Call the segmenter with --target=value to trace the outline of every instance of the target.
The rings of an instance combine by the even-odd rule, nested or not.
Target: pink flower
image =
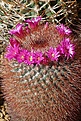
[[[57,48],[50,47],[50,48],[47,53],[48,59],[49,57],[51,61],[55,61],[53,60],[57,61],[59,56],[60,56],[59,51],[58,53]]]
[[[32,50],[31,52],[27,52],[26,56],[26,60],[24,62],[29,65],[34,64],[35,56],[35,54]]]
[[[47,29],[49,25],[49,23],[47,21],[44,26],[44,29]]]
[[[35,28],[38,24],[38,23],[41,19],[41,17],[39,16],[35,18],[30,19],[32,20],[28,19],[24,21],[27,22],[29,24],[30,28]]]
[[[60,34],[63,34],[70,35],[70,34],[72,31],[68,28],[66,27],[62,24],[58,25],[56,27]]]
[[[17,27],[9,31],[9,34],[18,36],[22,34],[23,33],[23,29],[22,28],[23,24],[18,23],[16,26]]]
[[[26,59],[26,55],[28,51],[24,49],[21,49],[19,53],[18,53],[16,58],[19,63],[21,63],[25,61]]]
[[[70,43],[70,39],[68,38],[66,39],[64,39],[61,43],[61,45],[59,49],[60,49],[61,53],[65,55],[65,57],[69,58],[70,56],[72,58],[73,57],[75,53],[74,48],[75,48],[73,44]]]
[[[14,38],[10,38],[10,43],[13,48],[15,44],[15,46],[20,46],[19,42]]]
[[[42,52],[35,52],[35,62],[38,66],[40,64],[43,59],[44,61],[44,57]]]
[[[7,52],[5,56],[7,58],[9,59],[7,60],[10,60],[14,58],[16,58],[16,57],[19,52],[19,46],[14,45],[14,46],[9,45],[7,48]]]

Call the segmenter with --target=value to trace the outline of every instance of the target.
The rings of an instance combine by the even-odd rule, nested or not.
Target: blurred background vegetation
[[[78,4],[76,0],[0,0],[0,34],[1,32],[0,36],[6,40],[8,39],[8,30],[15,26],[18,22],[21,22],[28,18],[30,18],[35,17],[39,15],[43,17],[43,21],[49,21],[57,23],[63,22],[61,23],[70,24],[68,25],[72,24],[72,23],[78,16],[77,8],[77,4]]]

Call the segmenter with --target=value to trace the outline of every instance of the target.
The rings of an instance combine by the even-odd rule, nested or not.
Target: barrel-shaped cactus
[[[10,43],[7,48],[5,54],[5,58],[3,62],[3,76],[4,80],[2,81],[2,85],[3,93],[7,103],[8,103],[8,111],[11,117],[11,121],[15,120],[18,121],[76,121],[80,119],[81,103],[81,48],[81,41],[77,39],[75,39],[70,29],[62,24],[58,25],[46,22],[47,23],[41,23],[42,18],[40,16],[36,17],[38,18],[28,19],[24,22],[21,25],[20,23],[16,25],[17,26],[8,32],[12,35],[12,38],[10,38]]]

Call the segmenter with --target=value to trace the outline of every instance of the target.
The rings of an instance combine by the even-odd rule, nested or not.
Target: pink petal
[[[10,45],[7,47],[7,52],[5,56],[7,58],[9,59],[7,60],[10,60],[14,58],[16,58],[16,57],[19,52],[19,46],[14,45],[14,47]]]
[[[41,62],[44,58],[43,53],[41,52],[35,52],[35,62],[36,64],[40,64]]]
[[[18,53],[16,58],[19,63],[24,62],[26,59],[26,55],[28,51],[24,49],[21,49],[19,53],[19,55]]]
[[[55,61],[53,60],[57,61],[59,56],[60,56],[59,52],[58,52],[57,48],[50,47],[50,48],[47,53],[48,59],[49,57],[51,61]]]
[[[10,38],[10,42],[11,46],[15,47],[14,46],[14,45],[19,46],[20,46],[19,42],[14,38]]]
[[[34,52],[27,52],[26,57],[25,63],[29,65],[32,64],[34,64],[35,55]]]
[[[59,34],[64,34],[69,35],[71,35],[69,34],[73,32],[67,27],[66,27],[62,24],[56,26],[57,30],[61,33]]]
[[[69,38],[65,38],[61,43],[60,49],[61,47],[60,51],[61,49],[62,54],[64,54],[64,56],[68,58],[71,57],[72,58],[73,57],[75,52],[74,49],[74,45],[72,44],[71,43]]]
[[[9,34],[14,35],[12,34],[17,35],[22,34],[23,33],[22,26],[24,25],[19,23],[15,26],[17,27],[9,31]]]
[[[27,22],[30,26],[30,28],[35,28],[38,24],[38,23],[41,19],[41,17],[39,15],[38,17],[30,19],[25,20],[25,22]]]

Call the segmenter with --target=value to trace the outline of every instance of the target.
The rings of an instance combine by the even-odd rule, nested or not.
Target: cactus
[[[74,39],[73,37],[69,37],[71,40],[71,42],[75,44],[76,48],[76,54],[74,59],[67,59],[68,55],[64,46],[64,52],[65,50],[63,57],[59,56],[61,57],[56,61],[50,59],[45,58],[44,62],[36,63],[37,61],[30,63],[28,62],[32,60],[27,61],[20,58],[22,61],[17,62],[18,56],[21,52],[23,48],[27,49],[26,53],[32,54],[27,51],[32,51],[31,48],[33,48],[34,52],[38,50],[44,52],[44,57],[48,56],[46,54],[45,52],[51,47],[49,46],[58,47],[58,43],[59,45],[63,38],[65,41],[66,37],[67,39],[70,33],[65,33],[66,31],[61,28],[61,32],[57,29],[63,25],[57,27],[53,24],[46,25],[42,24],[35,23],[31,22],[34,20],[27,20],[29,26],[25,26],[22,31],[22,27],[21,29],[16,28],[21,26],[19,23],[14,29],[10,31],[10,34],[13,34],[13,38],[17,38],[16,39],[10,39],[10,44],[8,48],[8,52],[5,56],[11,61],[9,61],[5,59],[3,62],[4,67],[6,72],[3,71],[4,79],[2,83],[3,87],[4,96],[9,106],[9,113],[11,116],[11,120],[31,121],[35,120],[44,121],[48,120],[52,121],[56,120],[57,121],[61,120],[68,121],[68,117],[70,121],[75,121],[80,117],[78,117],[81,104],[80,102],[81,98],[81,85],[80,87],[81,80],[80,75],[81,77],[81,69],[80,71],[81,64],[80,47],[80,43],[79,41]],[[14,49],[15,46],[19,46],[19,42],[21,44],[22,48],[21,47],[18,54],[15,47],[14,51],[11,50],[11,45]],[[72,49],[73,44],[69,44],[72,46],[69,46],[71,51],[71,53],[67,50],[70,56],[70,54],[74,53],[73,47]],[[17,57],[13,55],[13,51],[16,54],[17,52]],[[34,57],[30,55],[27,55],[27,59],[29,56]],[[32,24],[34,24],[34,25],[32,29]],[[68,28],[68,32],[71,32]],[[29,63],[24,63],[25,61]],[[65,44],[62,45],[66,46]],[[60,50],[63,49],[62,47]],[[58,118],[61,117],[61,119]],[[31,27],[29,28],[26,27]]]
[[[57,25],[55,24],[60,23],[60,21],[58,17],[54,18],[54,14],[59,16],[61,15],[60,11],[55,14],[54,7],[52,10],[50,7],[49,1],[43,2],[42,1],[42,6],[36,6],[40,8],[35,10],[40,10],[33,14],[29,12],[30,10],[32,1],[29,1],[25,5],[25,0],[22,7],[22,8],[17,8],[21,11],[23,7],[28,4],[28,14],[30,15],[25,16],[26,14],[22,13],[22,17],[24,15],[24,17],[13,20],[16,23],[9,22],[13,27],[9,27],[9,33],[7,37],[11,36],[13,37],[9,39],[10,41],[7,49],[5,50],[6,56],[7,57],[2,60],[2,75],[3,79],[1,85],[2,83],[2,89],[3,95],[5,99],[8,104],[8,112],[11,117],[11,121],[15,120],[18,121],[73,121],[77,121],[81,119],[80,113],[81,111],[81,53],[81,40],[76,38],[69,28],[63,25],[64,24]],[[38,60],[31,61],[32,59],[33,58],[29,58],[32,63],[29,63],[26,57],[26,61],[22,60],[21,62],[19,58],[17,58],[20,57],[19,53],[24,49],[28,57],[29,52],[31,55],[31,53],[35,54],[35,60],[37,57],[37,52],[41,52],[42,54]],[[67,2],[60,2],[62,1],[58,2],[58,8],[60,5],[63,14],[64,14],[66,10],[68,11],[65,6],[68,4],[74,3],[73,1]],[[43,16],[41,21],[38,19],[41,17],[39,17],[35,19],[27,19],[29,18],[33,18],[33,15],[41,15],[43,11],[44,12],[44,16]],[[18,1],[12,2],[10,1],[9,3],[13,5],[13,4],[21,6],[21,1],[16,2]],[[50,51],[49,47],[53,47],[52,51],[53,53],[48,56]],[[69,19],[65,19],[65,23],[69,25]],[[14,57],[14,53],[10,53],[15,51],[17,49],[14,47],[18,47],[18,52],[17,50]],[[10,51],[10,47],[15,48],[15,50]],[[5,26],[10,24],[5,20],[2,22],[6,21]],[[39,1],[33,1],[37,5]],[[52,56],[52,54],[56,54],[56,58],[54,58],[55,55]],[[50,13],[49,11],[50,10],[54,13]],[[7,30],[3,29],[7,31],[8,31],[8,26],[7,26]],[[65,14],[67,17],[64,18],[70,18]],[[44,11],[43,7],[46,7]],[[55,47],[57,51],[55,53]],[[3,1],[7,3],[7,1]],[[66,5],[64,3],[68,3]],[[14,16],[13,13],[12,16]],[[45,5],[46,2],[46,6]]]

